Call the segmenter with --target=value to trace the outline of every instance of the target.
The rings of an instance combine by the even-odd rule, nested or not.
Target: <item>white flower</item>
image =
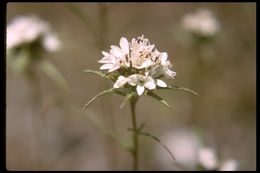
[[[154,45],[150,45],[149,40],[144,38],[144,35],[141,35],[143,36],[136,38],[138,39],[133,38],[131,42],[130,51],[131,49],[131,60],[132,66],[138,69],[141,69],[146,68],[153,65],[154,63],[152,60],[152,51],[154,47]]]
[[[152,90],[156,88],[156,85],[162,87],[167,87],[167,84],[163,81],[159,79],[154,79],[150,76],[146,76],[137,74],[135,74],[128,77],[128,83],[133,86],[137,86],[136,88],[138,95],[142,95],[145,89],[146,88],[150,90]]]
[[[60,49],[61,45],[61,43],[59,39],[54,35],[53,34],[49,34],[45,36],[43,40],[43,45],[47,51],[52,52],[54,52]]]
[[[219,24],[215,17],[213,16],[212,12],[206,9],[200,9],[194,13],[188,14],[184,16],[182,22],[182,26],[187,30],[196,34],[204,36],[212,36],[216,34],[219,30]]]
[[[120,44],[120,49],[118,46],[112,45],[111,48],[110,52],[111,54],[112,55],[118,58],[121,58],[127,56],[129,53],[129,45],[128,41],[125,37],[121,37],[119,44]]]
[[[105,63],[99,68],[102,70],[108,70],[110,72],[114,71],[120,68],[121,66],[121,60],[119,58],[115,57],[104,51],[102,51],[102,53],[104,56],[101,60],[97,61],[100,63]]]
[[[146,76],[137,74],[135,74],[128,77],[128,83],[133,86],[137,86],[136,88],[138,95],[142,95],[145,89],[146,88],[150,90],[154,89],[156,88],[156,84],[154,79],[150,76]]]
[[[156,77],[160,77],[158,76],[163,75],[168,78],[174,78],[176,76],[176,72],[175,72],[171,70],[172,66],[172,65],[168,59],[167,61],[168,57],[168,54],[165,52],[160,53],[160,52],[157,51],[158,60],[160,64],[155,66],[155,67],[152,68],[149,72],[152,76]]]
[[[47,51],[55,51],[60,47],[60,43],[58,39],[54,35],[50,33],[50,29],[48,24],[40,19],[40,18],[33,16],[28,17],[24,16],[19,16],[14,19],[7,27],[7,38],[6,42],[7,50],[9,50],[15,48],[24,44],[27,44],[32,43],[38,40],[40,40],[41,43]]]
[[[115,88],[119,88],[124,86],[126,82],[127,83],[128,82],[128,78],[126,78],[123,76],[119,76],[117,80],[114,84],[113,87]]]
[[[129,44],[126,38],[122,37],[120,40],[120,48],[117,46],[112,45],[110,51],[110,53],[108,53],[104,51],[102,51],[102,54],[105,56],[100,60],[97,62],[102,63],[104,64],[99,68],[102,70],[108,70],[108,72],[111,72],[116,70],[120,68],[121,67],[129,67],[130,65],[129,61],[128,63],[129,49]]]
[[[172,66],[169,60],[166,52],[160,52],[156,49],[154,44],[150,44],[149,40],[143,36],[136,38],[138,39],[133,38],[130,43],[125,37],[121,37],[120,41],[119,43],[120,47],[113,45],[110,48],[109,52],[102,51],[103,58],[97,62],[102,63],[100,70],[106,70],[110,73],[115,72],[113,73],[117,78],[117,79],[113,86],[115,88],[121,88],[127,83],[132,86],[136,86],[136,90],[138,95],[142,95],[146,89],[151,90],[156,89],[156,86],[163,87],[167,87],[167,84],[162,80],[158,78],[162,75],[167,77],[174,78],[176,72],[171,70]]]
[[[221,171],[236,171],[238,166],[238,164],[236,160],[231,159],[229,160],[228,160],[223,163],[222,164],[218,170]]]
[[[153,63],[152,59],[146,57],[149,52],[143,52],[141,53],[136,51],[132,51],[131,54],[131,58],[132,66],[138,69],[141,69],[146,68],[154,64],[154,61]]]
[[[205,147],[199,149],[199,153],[198,157],[199,161],[200,164],[207,169],[215,169],[217,166],[217,160],[215,151],[213,149]]]

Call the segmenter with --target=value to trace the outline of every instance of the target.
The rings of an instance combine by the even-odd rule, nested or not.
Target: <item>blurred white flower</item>
[[[224,161],[218,170],[221,171],[236,171],[238,166],[238,162],[236,160],[230,159],[225,161]]]
[[[215,151],[211,148],[205,147],[203,147],[199,149],[198,160],[201,165],[207,169],[211,170],[216,168],[217,166],[217,160]]]
[[[188,169],[192,169],[196,166],[197,162],[197,149],[199,148],[200,144],[199,138],[195,135],[197,134],[188,131],[182,130],[175,130],[174,129],[175,133],[165,134],[161,140],[170,150],[173,154],[175,156],[176,160],[175,162],[182,165]],[[158,153],[157,157],[159,157],[159,161],[162,166],[164,167],[168,167],[169,165],[169,158],[165,152],[162,152],[161,148],[157,147],[159,148],[155,151]]]
[[[52,52],[54,52],[60,49],[61,45],[61,43],[59,39],[54,35],[49,34],[45,36],[43,40],[43,45],[47,51]]]
[[[167,134],[163,137],[161,141],[166,145],[176,158],[175,166],[180,167],[186,170],[213,170],[228,171],[232,171],[237,170],[238,166],[238,162],[234,159],[230,159],[222,161],[217,158],[216,152],[213,148],[202,146],[200,139],[196,134],[191,131],[181,130],[175,130],[175,133]],[[162,167],[170,169],[169,164],[169,160],[161,150],[159,147],[156,151],[158,160]]]
[[[125,37],[121,37],[120,41],[119,43],[120,47],[113,45],[109,48],[111,48],[109,52],[101,51],[104,57],[97,62],[104,64],[99,68],[102,70],[108,70],[108,72],[116,75],[117,79],[113,87],[118,88],[123,87],[126,83],[132,86],[136,86],[136,90],[138,95],[142,95],[146,89],[151,90],[156,89],[156,86],[163,87],[167,87],[167,84],[162,80],[158,78],[162,75],[172,78],[177,74],[171,70],[172,66],[169,60],[166,52],[160,52],[156,49],[154,44],[150,44],[149,40],[142,35],[141,37],[133,38],[130,43]]]
[[[186,30],[198,35],[206,37],[215,35],[218,31],[219,31],[220,27],[219,23],[212,13],[212,12],[206,9],[200,9],[195,12],[190,14],[185,15],[182,20],[182,25]]]
[[[35,42],[39,40],[44,48],[48,51],[53,52],[51,51],[56,51],[60,47],[60,43],[56,36],[51,33],[49,25],[36,16],[18,16],[12,20],[10,24],[7,25],[7,35],[6,46],[8,51],[17,47]]]

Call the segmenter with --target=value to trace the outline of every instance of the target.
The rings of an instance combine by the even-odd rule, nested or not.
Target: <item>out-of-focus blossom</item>
[[[24,45],[32,44],[39,41],[46,50],[47,51],[52,52],[58,50],[60,47],[60,42],[56,36],[51,32],[50,27],[48,24],[39,18],[35,16],[18,16],[11,21],[11,23],[7,25],[7,36],[6,45],[7,51],[14,49],[18,47],[22,47]]]
[[[180,130],[182,131],[175,131],[175,133],[166,134],[161,140],[171,151],[175,157],[176,160],[173,162],[183,165],[189,169],[191,169],[196,166],[197,162],[197,155],[198,153],[197,148],[199,148],[200,144],[199,138],[194,133],[190,133],[187,131]],[[164,167],[168,167],[169,165],[169,157],[167,157],[166,153],[162,152],[160,148],[155,152],[159,154],[158,155],[160,164]]]
[[[176,159],[175,163],[177,167],[181,166],[182,170],[206,170],[233,171],[238,169],[238,163],[235,159],[222,160],[218,159],[216,151],[210,147],[206,147],[202,145],[199,137],[195,133],[181,130],[183,131],[178,131],[172,134],[167,134],[162,140],[169,149],[174,155]],[[165,156],[163,157],[161,152],[158,147],[157,151],[158,155],[160,164],[164,167],[168,167],[167,164],[168,164]]]
[[[212,170],[216,168],[217,166],[217,161],[216,154],[214,150],[211,148],[203,147],[199,149],[198,158],[199,163],[204,167],[207,169]]]
[[[236,160],[230,159],[228,160],[227,160],[223,162],[218,170],[221,171],[236,171],[238,167],[238,162]]]
[[[190,32],[200,36],[207,37],[213,36],[218,32],[220,28],[220,24],[219,23],[215,17],[212,12],[207,9],[200,9],[196,11],[196,12],[188,14],[185,15],[182,20],[182,24],[183,28]]]
[[[47,51],[52,52],[54,52],[60,49],[61,45],[61,43],[59,39],[54,35],[52,34],[48,34],[48,35],[44,37],[43,41],[43,45]]]

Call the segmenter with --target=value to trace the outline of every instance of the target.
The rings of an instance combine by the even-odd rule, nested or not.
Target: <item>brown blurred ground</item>
[[[101,46],[108,50],[111,44],[117,45],[121,36],[131,38],[144,34],[161,51],[166,51],[177,73],[176,79],[167,82],[193,89],[200,93],[200,99],[184,92],[164,91],[157,92],[173,106],[175,110],[170,110],[150,98],[141,98],[137,108],[138,122],[146,122],[146,129],[159,137],[166,133],[170,133],[174,128],[183,127],[199,130],[205,144],[216,147],[222,157],[231,157],[237,159],[240,165],[239,170],[256,170],[256,5],[252,3],[140,3],[107,3],[107,23],[104,45],[96,45],[88,27],[69,10],[68,6],[72,4],[81,8],[91,19],[91,26],[100,34],[104,25],[98,23],[99,5],[95,3],[7,3],[7,22],[17,15],[25,15],[36,14],[51,24],[63,42],[63,50],[47,57],[60,71],[68,82],[70,89],[68,94],[59,91],[47,77],[41,76],[42,105],[48,107],[46,112],[37,126],[36,134],[38,159],[34,158],[34,151],[30,142],[35,130],[32,130],[31,117],[30,89],[24,78],[7,69],[7,123],[6,153],[7,169],[12,170],[131,170],[131,155],[114,142],[110,142],[110,146],[114,146],[112,159],[115,163],[107,155],[108,151],[103,133],[83,116],[92,113],[101,119],[115,124],[114,129],[124,138],[130,140],[130,133],[125,129],[131,125],[128,105],[120,111],[119,106],[123,98],[116,96],[106,96],[93,103],[86,112],[81,112],[81,107],[96,94],[108,86],[107,82],[90,74],[86,74],[81,71],[87,69],[97,70],[100,66],[97,62],[101,57]],[[221,31],[212,44],[215,54],[214,62],[207,68],[203,68],[202,75],[191,78],[198,67],[197,61],[198,55],[189,45],[184,43],[176,36],[179,28],[181,17],[188,12],[192,12],[199,8],[208,8],[214,12],[221,25]],[[141,141],[142,148],[140,163],[142,170],[163,170],[164,168],[155,162],[154,149],[158,146],[144,137]],[[73,103],[79,111],[68,111],[68,107],[58,103],[51,104],[54,98],[59,98],[68,104]],[[112,109],[113,115],[104,115],[103,108],[105,101],[109,101],[108,105]],[[198,104],[199,111],[194,114],[194,103]],[[109,121],[112,116],[115,122]]]

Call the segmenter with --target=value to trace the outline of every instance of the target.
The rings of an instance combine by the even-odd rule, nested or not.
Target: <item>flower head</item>
[[[45,49],[47,51],[52,52],[58,50],[60,47],[60,42],[54,34],[52,33],[48,24],[39,18],[35,16],[29,16],[31,17],[23,16],[17,16],[7,27],[7,38],[6,42],[7,48],[8,51],[24,45],[35,43],[39,40],[41,44]]]
[[[195,34],[200,36],[207,37],[215,35],[219,30],[219,24],[218,22],[212,13],[212,12],[206,9],[200,9],[196,11],[196,12],[185,15],[182,20],[182,26],[188,31]]]
[[[130,43],[125,37],[121,38],[119,43],[120,47],[112,45],[109,52],[101,51],[104,57],[97,62],[104,64],[99,68],[102,70],[106,70],[111,73],[116,76],[116,80],[114,84],[114,88],[120,88],[125,86],[129,88],[136,87],[136,91],[138,95],[142,95],[146,89],[151,90],[156,89],[157,86],[162,87],[167,87],[167,85],[164,81],[158,78],[163,76],[171,78],[174,78],[176,74],[172,69],[172,65],[168,59],[168,54],[165,52],[160,52],[156,49],[154,44],[150,44],[149,40],[142,35],[141,37],[133,38]]]

